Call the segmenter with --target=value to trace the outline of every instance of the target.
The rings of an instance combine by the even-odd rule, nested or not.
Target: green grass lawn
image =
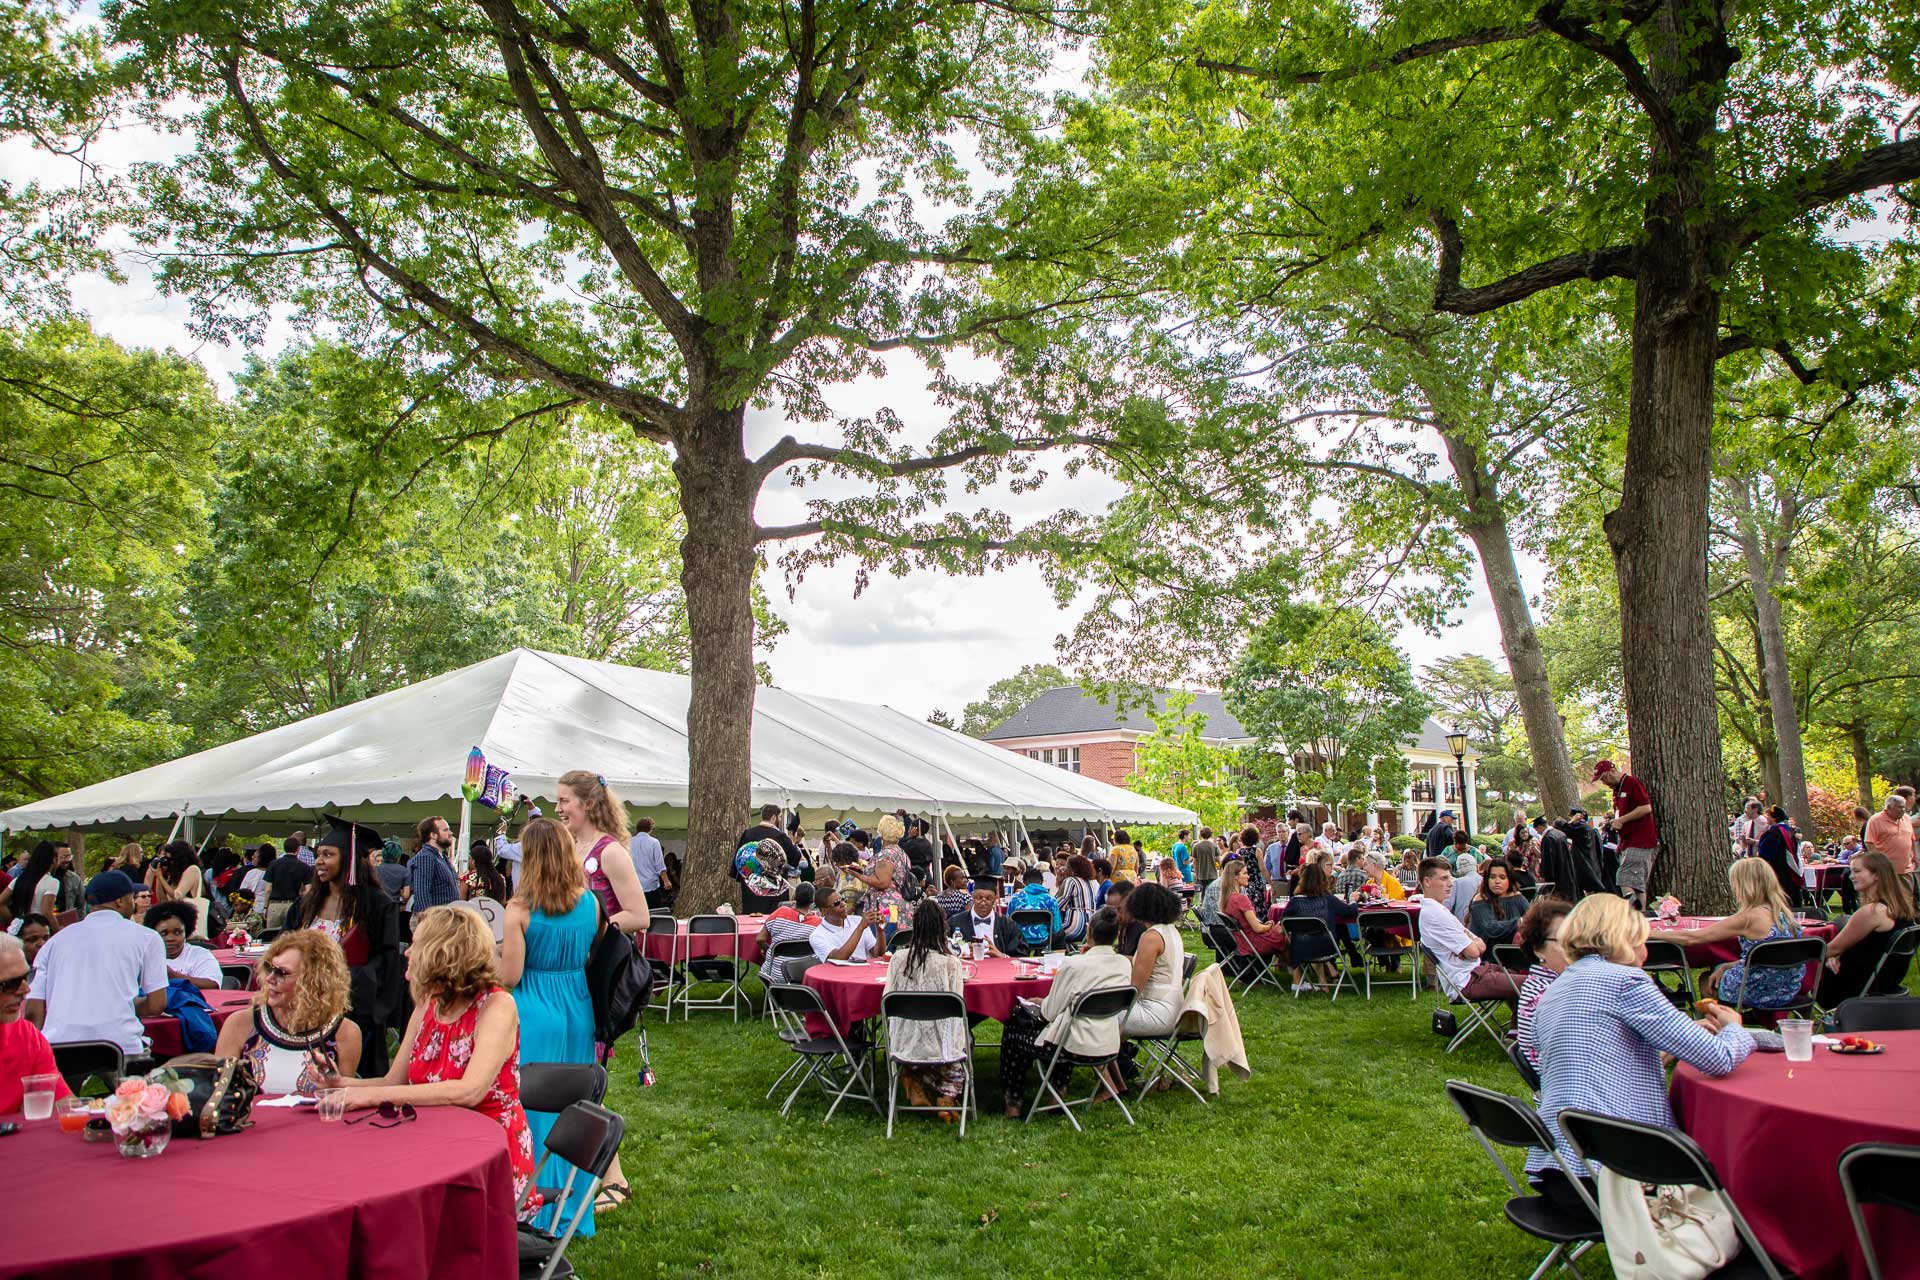
[[[1509,1192],[1442,1092],[1450,1076],[1524,1095],[1514,1070],[1484,1035],[1450,1056],[1430,1025],[1436,994],[1409,1001],[1405,987],[1376,991],[1374,1001],[1257,992],[1237,998],[1253,1078],[1226,1078],[1210,1108],[1179,1089],[1148,1098],[1131,1129],[1113,1106],[1098,1109],[1079,1134],[1058,1114],[1022,1126],[999,1115],[997,1023],[979,1027],[980,1117],[964,1139],[929,1115],[902,1116],[891,1141],[870,1108],[849,1103],[824,1127],[825,1100],[804,1094],[784,1120],[762,1095],[790,1058],[767,1021],[696,1012],[692,1023],[647,1021],[658,1084],[641,1089],[630,1048],[618,1057],[609,1104],[628,1118],[622,1158],[635,1195],[569,1255],[587,1276],[775,1277],[993,1276],[1013,1280],[1087,1276],[1164,1277],[1526,1277],[1548,1248],[1508,1226],[1501,1207]]]

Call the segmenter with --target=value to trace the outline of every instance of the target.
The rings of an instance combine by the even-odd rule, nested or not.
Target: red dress
[[[421,1027],[408,1065],[409,1084],[438,1083],[462,1078],[474,1052],[477,1021],[484,1004],[502,989],[494,987],[480,997],[452,1023],[441,1021],[431,1001],[424,1009]],[[532,1139],[519,1098],[520,1075],[517,1043],[505,1061],[492,1087],[473,1109],[497,1121],[505,1129],[516,1200],[525,1192],[535,1167]],[[539,1204],[537,1197],[526,1206],[530,1210]]]

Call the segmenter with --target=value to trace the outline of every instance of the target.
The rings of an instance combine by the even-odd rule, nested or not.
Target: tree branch
[[[1439,244],[1434,303],[1435,311],[1464,315],[1478,315],[1515,303],[1542,291],[1583,279],[1596,281],[1608,278],[1632,278],[1637,268],[1637,252],[1629,245],[1566,254],[1540,262],[1492,283],[1467,289],[1460,284],[1464,246],[1458,225],[1450,214],[1435,210],[1429,216]]]
[[[1289,86],[1331,83],[1374,73],[1412,62],[1466,49],[1529,39],[1548,30],[1543,22],[1534,21],[1525,24],[1488,27],[1416,43],[1377,59],[1343,68],[1301,71],[1284,71],[1255,67],[1242,63],[1204,58],[1195,59],[1197,68]]]
[[[1920,138],[1890,143],[1868,149],[1849,161],[1832,159],[1815,166],[1782,176],[1768,191],[1741,206],[1717,228],[1719,237],[1730,240],[1736,248],[1745,248],[1767,234],[1809,212],[1867,192],[1920,179]]]

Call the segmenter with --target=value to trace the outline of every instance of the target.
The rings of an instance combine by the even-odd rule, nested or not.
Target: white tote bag
[[[1652,1188],[1603,1168],[1597,1178],[1597,1196],[1605,1242],[1617,1280],[1698,1280],[1727,1265],[1742,1248],[1738,1232],[1724,1202],[1713,1192],[1693,1187],[1660,1187]]]

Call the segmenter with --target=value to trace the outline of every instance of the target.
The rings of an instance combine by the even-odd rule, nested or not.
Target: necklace
[[[281,1048],[298,1051],[304,1051],[327,1044],[332,1040],[345,1014],[339,1015],[323,1027],[311,1032],[303,1033],[290,1032],[280,1025],[269,1006],[262,1004],[256,1008],[256,1024],[263,1038]]]

